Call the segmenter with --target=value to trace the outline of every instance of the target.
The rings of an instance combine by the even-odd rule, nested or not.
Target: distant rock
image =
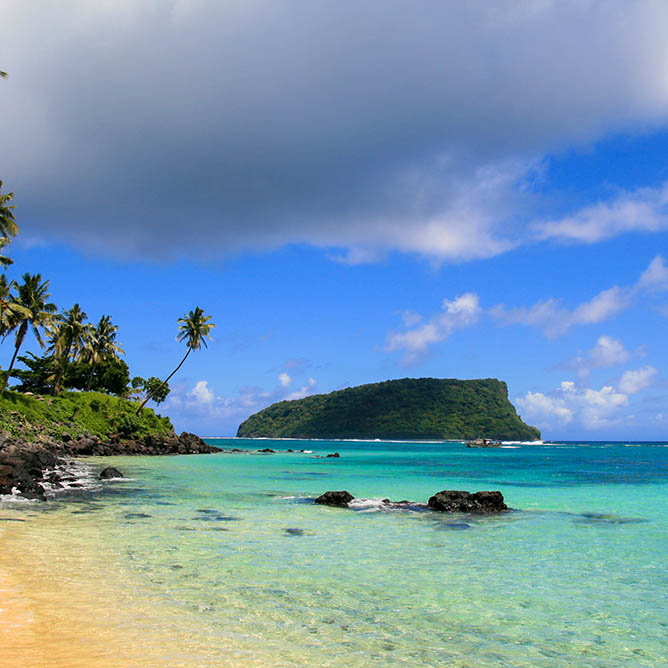
[[[333,453],[331,453],[326,456],[328,458],[339,458],[340,456],[341,455],[337,452]]]
[[[348,505],[355,497],[347,491],[343,490],[344,491],[328,491],[314,500],[316,504],[326,505],[340,507],[348,507]]]
[[[277,452],[276,451],[272,449],[268,448],[266,448],[258,450],[258,452],[263,453],[269,453],[273,454]]]
[[[444,512],[459,512],[479,514],[484,514],[501,512],[509,509],[504,502],[503,495],[498,491],[481,491],[472,494],[466,491],[450,490],[443,490],[428,499],[428,507],[434,510]]]
[[[124,476],[117,468],[109,466],[102,470],[99,476],[99,480],[100,479],[124,478]]]

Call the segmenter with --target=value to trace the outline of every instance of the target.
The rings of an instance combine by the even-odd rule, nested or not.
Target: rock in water
[[[99,480],[100,479],[123,478],[124,476],[117,468],[113,467],[107,467],[102,470],[99,476]]]
[[[351,501],[355,498],[348,492],[344,490],[342,491],[328,491],[315,499],[315,503],[318,504],[342,507],[347,507],[350,501]]]
[[[466,491],[450,490],[443,490],[428,499],[428,506],[433,510],[445,512],[460,512],[480,514],[494,513],[509,510],[504,501],[503,495],[498,491],[481,491],[472,494]]]

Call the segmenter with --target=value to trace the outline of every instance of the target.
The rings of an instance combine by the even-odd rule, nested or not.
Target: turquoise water
[[[217,666],[476,667],[665,666],[668,646],[668,444],[596,443],[469,449],[458,443],[432,443],[252,441],[209,439],[212,444],[230,448],[310,449],[309,453],[250,454],[152,458],[104,458],[94,463],[118,466],[130,479],[108,483],[100,493],[78,492],[45,510],[23,509],[16,504],[1,514],[67,513],[72,534],[103,530],[105,545],[124,570],[132,597],[150,611],[152,630],[180,639],[179,666]],[[424,501],[441,489],[500,489],[513,512],[493,517],[451,516],[424,511],[380,510],[375,501],[360,502],[358,510],[322,507],[311,501],[323,491],[346,489],[358,498]],[[338,450],[340,458],[314,458]]]

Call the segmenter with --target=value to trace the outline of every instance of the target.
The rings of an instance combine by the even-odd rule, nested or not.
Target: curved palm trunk
[[[151,398],[152,394],[155,394],[166,385],[171,378],[181,367],[185,361],[192,350],[189,346],[187,353],[176,368],[161,384],[154,392],[146,397],[137,410],[137,414],[139,414],[144,406]]]
[[[15,349],[10,365],[5,373],[3,384],[3,391],[5,391],[7,387],[9,378],[18,354],[18,352],[23,342],[27,329],[27,324],[25,321],[21,325],[17,334],[16,340]]]

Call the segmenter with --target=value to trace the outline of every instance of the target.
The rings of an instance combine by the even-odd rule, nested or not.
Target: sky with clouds
[[[184,353],[175,339],[177,318],[197,304],[213,316],[215,342],[192,355],[174,378],[170,398],[160,408],[181,428],[209,435],[232,435],[241,420],[274,401],[402,376],[506,379],[511,398],[526,421],[542,429],[546,438],[667,439],[668,209],[668,7],[665,3],[604,0],[425,2],[254,0],[118,0],[92,3],[85,0],[0,2],[4,24],[0,68],[11,75],[0,83],[0,177],[14,194],[21,234],[12,245],[12,277],[39,271],[50,280],[53,298],[64,308],[78,301],[93,320],[111,313],[134,374],[168,375]]]

